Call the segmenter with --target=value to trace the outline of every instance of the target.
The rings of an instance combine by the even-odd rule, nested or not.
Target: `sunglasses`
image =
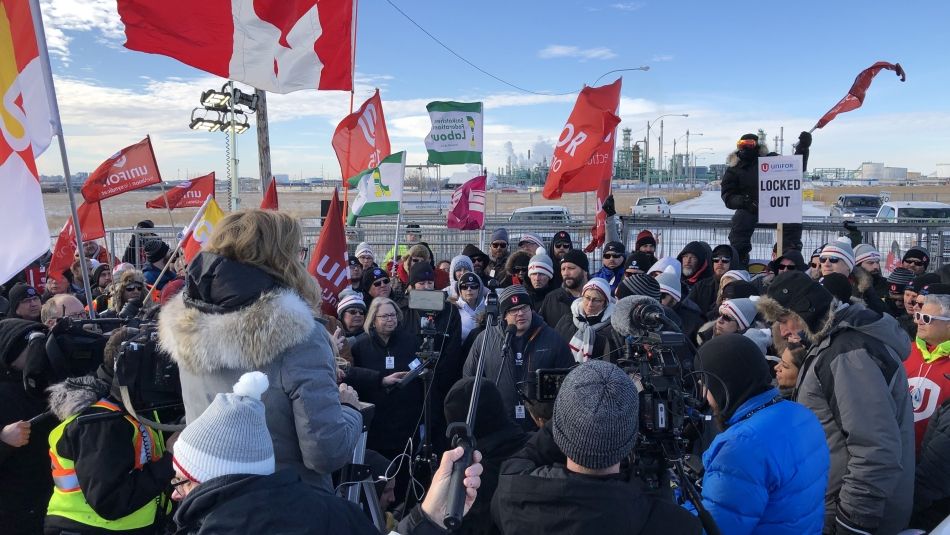
[[[458,287],[462,290],[477,290],[481,287],[478,285],[461,285]]]
[[[791,270],[795,268],[795,266],[793,265],[783,264],[779,264],[776,268],[777,271]],[[816,267],[818,266],[814,266],[812,267]]]
[[[914,259],[907,259],[902,261],[904,262],[902,263],[918,266],[923,266],[924,262],[920,260]]]
[[[713,262],[716,263],[730,263],[731,261],[731,257],[725,256],[717,256],[712,258]]]
[[[823,264],[826,263],[837,264],[840,260],[839,258],[833,257],[819,257],[819,262]]]
[[[608,253],[603,255],[604,260],[605,259],[619,259],[624,257],[620,254],[616,254]]]
[[[494,242],[489,245],[493,248],[497,248],[495,249],[502,248],[507,248],[508,246],[509,245],[505,242]]]
[[[753,149],[757,147],[758,143],[756,140],[748,139],[744,140],[738,140],[736,144],[738,149]]]
[[[920,312],[915,312],[914,317],[915,321],[926,325],[930,325],[933,320],[950,321],[950,317],[938,316],[929,314],[925,314]]]
[[[378,287],[379,287],[390,284],[390,279],[386,278],[384,279],[380,279],[373,282],[373,286]]]
[[[565,243],[558,243],[553,246],[557,249],[570,249],[572,245]]]
[[[137,285],[128,285],[124,287],[125,292],[126,291],[141,291],[145,288],[141,285],[135,284]]]
[[[525,266],[517,266],[519,267],[514,267],[512,268],[512,272],[517,273],[527,272],[529,267]]]
[[[810,263],[809,266],[814,269],[817,269],[819,266],[819,264],[817,263]]]
[[[354,316],[365,316],[365,312],[359,309],[353,308],[345,310],[345,314],[353,315]]]
[[[424,260],[426,260],[425,259],[417,257],[410,257],[410,262],[411,264],[415,264]]]
[[[724,322],[732,322],[737,323],[736,319],[730,316],[723,314],[719,316],[718,320]]]

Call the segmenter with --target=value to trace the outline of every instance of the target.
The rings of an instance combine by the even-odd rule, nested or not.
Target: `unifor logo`
[[[124,154],[121,156],[114,162],[113,167],[116,168],[122,168],[126,165],[127,161],[127,157]]]
[[[186,189],[191,187],[192,183],[189,181],[185,181],[176,186],[178,188]]]
[[[762,163],[761,166],[761,171],[764,172],[768,172],[770,167],[769,163]]]

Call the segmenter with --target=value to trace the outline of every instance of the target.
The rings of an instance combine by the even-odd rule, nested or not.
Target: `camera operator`
[[[0,320],[0,524],[4,532],[19,535],[42,533],[45,514],[53,483],[49,467],[48,447],[45,438],[56,422],[51,418],[32,420],[47,410],[45,397],[32,395],[25,390],[23,372],[31,351],[42,350],[45,328],[41,323],[20,319]]]
[[[41,308],[40,320],[46,326],[52,329],[57,323],[60,318],[67,318],[73,320],[82,320],[85,316],[85,310],[78,298],[71,294],[59,294],[49,299]]]
[[[723,534],[767,533],[776,535],[820,532],[824,521],[824,495],[829,469],[829,453],[822,428],[816,416],[806,407],[783,399],[772,385],[767,361],[756,343],[741,334],[724,334],[710,340],[700,347],[697,358],[707,401],[712,409],[720,432],[703,455],[704,472],[702,490],[703,503]]]
[[[621,463],[632,454],[637,437],[639,404],[637,388],[629,377],[613,363],[594,360],[579,365],[567,375],[555,400],[553,419],[529,440],[524,449],[503,465],[492,504],[492,515],[504,534],[596,533],[600,535],[652,533],[677,534],[698,534],[702,532],[699,520],[674,504],[645,494],[632,470],[621,470]]]
[[[130,319],[139,315],[146,299],[146,280],[144,274],[138,270],[132,269],[122,272],[117,281],[113,283],[107,309],[100,313],[99,317],[103,319]],[[107,326],[106,330],[118,327],[120,322],[116,321],[114,325]]]
[[[501,393],[505,409],[524,429],[530,431],[536,429],[534,422],[529,418],[519,394],[519,386],[531,373],[540,368],[568,368],[576,363],[567,345],[557,332],[546,324],[541,316],[532,310],[530,298],[522,285],[513,285],[502,290],[498,295],[499,310],[502,320],[498,326],[489,326],[476,337],[464,366],[463,375],[469,378],[475,374],[478,361],[483,355],[487,360],[484,366],[485,377],[493,381]],[[486,335],[485,354],[481,354],[483,339]]]
[[[462,319],[458,308],[443,300],[443,308],[437,312],[407,308],[404,313],[408,330],[420,340],[423,335],[434,336],[434,342],[432,349],[438,356],[439,360],[434,387],[433,406],[441,407],[445,395],[455,382],[461,378],[464,358],[461,354],[462,337],[461,330]],[[411,301],[411,294],[416,291],[431,291],[435,289],[435,270],[427,263],[417,263],[411,268],[410,275],[409,301]]]
[[[105,531],[112,533],[140,533],[155,532],[169,503],[164,491],[174,475],[170,450],[176,437],[172,435],[167,446],[161,433],[147,426],[131,415],[121,403],[118,388],[114,383],[114,372],[123,342],[132,337],[132,331],[122,328],[109,339],[102,364],[94,375],[68,379],[49,388],[50,409],[62,421],[49,435],[49,453],[52,463],[54,486],[46,517],[45,533],[62,535]]]

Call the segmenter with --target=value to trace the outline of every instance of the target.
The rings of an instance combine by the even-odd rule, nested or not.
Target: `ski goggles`
[[[736,142],[737,149],[742,150],[756,149],[758,145],[757,140],[751,139],[741,139]]]

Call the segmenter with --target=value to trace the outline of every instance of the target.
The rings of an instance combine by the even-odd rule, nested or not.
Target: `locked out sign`
[[[758,157],[759,166],[758,179],[759,186],[758,201],[760,223],[802,223],[802,159],[801,155],[790,156]]]

